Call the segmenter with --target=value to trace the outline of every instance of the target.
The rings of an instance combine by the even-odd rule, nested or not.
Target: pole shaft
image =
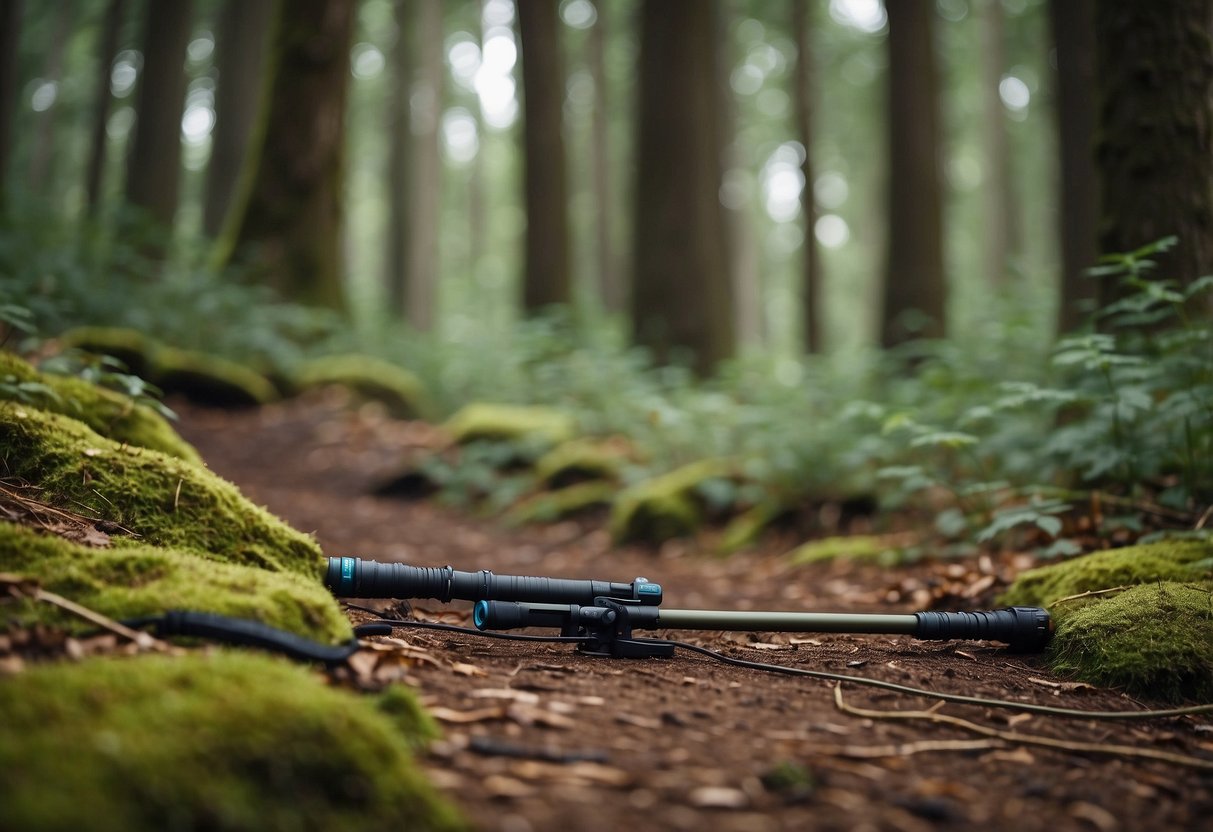
[[[869,614],[745,611],[689,610],[661,609],[655,627],[660,628],[714,630],[853,633],[876,634],[915,634],[919,625],[914,614]]]

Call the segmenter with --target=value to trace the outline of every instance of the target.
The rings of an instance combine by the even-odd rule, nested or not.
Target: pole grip
[[[914,636],[921,639],[936,640],[968,639],[975,640],[991,640],[1005,643],[1015,652],[1039,652],[1045,648],[1052,636],[1053,624],[1047,610],[1035,607],[1011,607],[992,611],[974,612],[919,612],[914,614],[918,622]]]
[[[451,589],[454,570],[450,567],[417,567],[396,563],[385,563],[348,557],[329,557],[324,583],[337,597],[370,598],[431,598],[446,602],[452,600]]]

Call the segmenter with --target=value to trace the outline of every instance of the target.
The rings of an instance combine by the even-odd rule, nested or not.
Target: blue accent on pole
[[[488,601],[484,600],[480,600],[474,604],[473,613],[473,623],[479,629],[483,630],[488,618]]]
[[[355,588],[355,584],[354,575],[356,562],[354,558],[348,557],[342,557],[341,562],[341,583],[338,595],[348,594],[352,594]]]
[[[646,582],[637,584],[637,592],[641,594],[654,594],[659,595],[662,593],[662,589],[660,585],[655,583]]]

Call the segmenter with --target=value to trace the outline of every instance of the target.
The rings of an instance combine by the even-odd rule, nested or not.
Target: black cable
[[[676,640],[646,639],[648,643],[668,645],[703,655],[725,664],[766,672],[809,677],[828,681],[847,682],[890,690],[906,694],[961,704],[1010,709],[1049,715],[1100,720],[1150,719],[1202,714],[1213,712],[1213,704],[1200,705],[1158,710],[1116,711],[1090,711],[939,692],[876,679],[826,671],[820,671],[739,659],[702,646]],[[499,639],[550,642],[586,642],[589,637],[573,636],[534,636],[486,631],[454,625],[400,619],[378,618],[369,623],[388,625],[392,627],[417,627]],[[378,614],[374,610],[348,603],[348,607]]]

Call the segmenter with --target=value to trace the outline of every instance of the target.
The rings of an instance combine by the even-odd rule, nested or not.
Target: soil
[[[396,658],[366,672],[412,685],[443,726],[444,737],[420,757],[432,780],[481,830],[616,830],[631,827],[709,830],[918,830],[948,828],[1087,830],[1208,828],[1213,810],[1213,720],[1206,716],[1123,722],[1066,718],[950,703],[936,711],[1001,731],[1061,740],[1061,748],[987,736],[928,719],[889,718],[897,712],[930,710],[935,700],[844,683],[844,705],[884,713],[858,715],[839,709],[833,683],[735,668],[684,651],[665,659],[619,660],[580,656],[571,645],[487,640],[476,636],[413,629],[369,641]],[[665,607],[910,613],[926,604],[981,608],[1030,558],[1005,555],[886,568],[846,560],[793,568],[780,556],[800,540],[776,535],[757,548],[721,560],[699,541],[680,541],[654,549],[612,546],[599,517],[519,530],[465,508],[375,495],[375,490],[436,441],[431,427],[388,420],[372,408],[347,409],[331,399],[313,397],[277,406],[221,413],[182,406],[181,430],[216,472],[296,527],[315,534],[327,554],[459,569],[625,581],[641,574],[665,586]],[[1135,709],[1144,703],[1051,676],[1037,657],[1014,655],[987,643],[918,642],[903,636],[661,632],[744,659],[887,680],[932,690],[1094,710]],[[469,603],[415,602],[412,611],[420,618],[467,624]],[[1200,758],[1205,768],[1129,756],[1125,748]],[[384,601],[377,608],[394,615],[407,607]]]

